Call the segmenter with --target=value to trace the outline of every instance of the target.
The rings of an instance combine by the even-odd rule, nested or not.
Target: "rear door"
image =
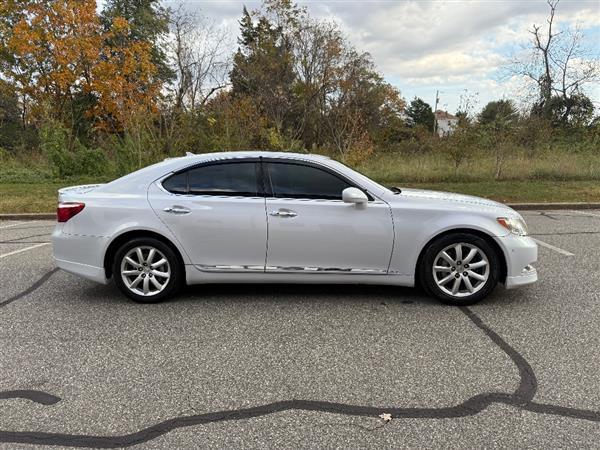
[[[268,196],[266,201],[268,228],[267,272],[381,274],[387,273],[393,245],[393,225],[390,209],[388,204],[371,196],[367,205],[360,206],[342,202],[342,191],[348,187],[360,187],[323,167],[298,161],[284,160],[265,163]]]
[[[259,163],[249,160],[232,160],[203,164],[170,176],[152,185],[149,191],[149,201],[155,212],[177,238],[193,263],[201,270],[225,272],[264,271],[266,251],[267,229],[265,202],[259,177],[260,167]]]

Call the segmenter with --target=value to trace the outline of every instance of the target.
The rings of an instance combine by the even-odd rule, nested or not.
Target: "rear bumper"
[[[108,239],[104,237],[90,236],[86,236],[64,233],[62,224],[58,224],[52,234],[53,254],[56,265],[63,270],[93,281],[104,284],[108,283],[105,273],[103,261],[103,255],[108,243]]]
[[[105,271],[104,268],[92,266],[80,263],[62,260],[55,258],[55,262],[57,266],[61,269],[73,274],[83,277],[83,278],[103,284],[108,284],[108,280],[105,275]]]

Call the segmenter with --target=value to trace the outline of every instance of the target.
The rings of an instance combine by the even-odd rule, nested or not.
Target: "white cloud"
[[[531,37],[528,31],[534,24],[545,25],[548,7],[545,0],[506,1],[496,0],[454,0],[426,1],[340,0],[318,1],[307,0],[297,2],[307,7],[310,14],[316,17],[335,20],[358,50],[370,52],[377,66],[389,81],[398,86],[407,98],[420,94],[429,99],[435,96],[435,89],[442,89],[448,109],[458,108],[459,98],[466,88],[470,92],[479,92],[481,102],[518,93],[514,78],[511,83],[497,79],[497,72],[511,52],[528,43]],[[600,49],[600,2],[596,0],[560,0],[556,15],[557,28],[579,24],[585,29],[594,31],[588,44]],[[231,31],[233,43],[238,33],[238,23],[244,3],[250,11],[260,6],[260,1],[214,0],[188,0],[183,2],[187,8],[194,9]],[[600,87],[589,91],[596,101],[600,100]],[[180,1],[163,1],[166,6],[175,7]]]

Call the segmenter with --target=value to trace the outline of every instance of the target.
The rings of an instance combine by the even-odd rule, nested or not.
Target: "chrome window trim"
[[[265,197],[264,193],[256,192],[260,195],[252,196],[240,195],[198,194],[186,193],[184,194],[171,192],[164,188],[163,183],[166,179],[179,173],[188,171],[200,167],[223,164],[250,163],[260,164],[260,158],[252,157],[240,157],[238,158],[225,158],[213,159],[197,163],[174,170],[156,179],[155,183],[163,192],[173,196],[196,198],[202,197],[215,198],[239,198],[264,199]],[[263,181],[257,176],[257,183]]]
[[[373,199],[367,202],[372,203],[377,201],[381,201],[380,197],[372,193],[370,189],[364,187],[357,181],[336,169],[320,162],[296,158],[278,157],[263,157],[261,160],[262,164],[283,164],[298,165],[312,168],[322,171],[340,179],[350,185],[350,187],[354,187],[366,193]],[[268,177],[269,189],[265,194],[268,199],[303,200],[336,201],[343,202],[343,199],[310,198],[300,197],[276,197],[272,189],[272,185],[268,169],[265,169],[263,174],[264,180]],[[267,190],[265,185],[265,192]]]
[[[263,196],[252,196],[230,195],[221,195],[199,194],[190,194],[174,193],[167,190],[163,187],[162,182],[167,178],[174,174],[174,172],[171,172],[156,180],[155,183],[156,185],[162,192],[171,196],[185,198],[193,199],[200,198],[205,198],[236,199],[246,199],[263,200],[266,198]]]
[[[346,180],[359,189],[365,192],[373,198],[369,203],[382,203],[387,204],[380,195],[376,194],[370,189],[363,186],[361,182],[335,168],[321,162],[303,158],[270,156],[239,156],[231,157],[224,156],[217,158],[213,158],[198,162],[191,163],[165,174],[154,181],[163,192],[173,196],[193,197],[195,198],[203,196],[212,198],[216,197],[227,198],[262,198],[283,200],[288,198],[269,196],[265,193],[256,197],[240,196],[229,196],[182,194],[173,193],[167,190],[162,186],[162,182],[167,178],[177,173],[213,163],[232,163],[255,162],[268,163],[270,158],[272,162],[285,163],[306,163],[307,166],[316,166],[322,170],[332,172],[339,177]],[[290,200],[325,201],[334,201],[343,202],[342,200],[332,199],[316,199],[290,198]]]

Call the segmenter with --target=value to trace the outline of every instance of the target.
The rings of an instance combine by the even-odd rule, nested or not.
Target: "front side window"
[[[272,190],[274,196],[280,198],[298,198],[315,199],[338,200],[342,200],[342,190],[352,186],[347,182],[339,177],[321,169],[304,165],[288,163],[268,163],[268,172]]]
[[[253,162],[233,162],[231,163],[224,163],[212,164],[193,168],[181,173],[171,176],[162,183],[164,188],[170,192],[197,195],[234,196],[247,196],[254,197],[259,196],[258,191],[257,165]]]

